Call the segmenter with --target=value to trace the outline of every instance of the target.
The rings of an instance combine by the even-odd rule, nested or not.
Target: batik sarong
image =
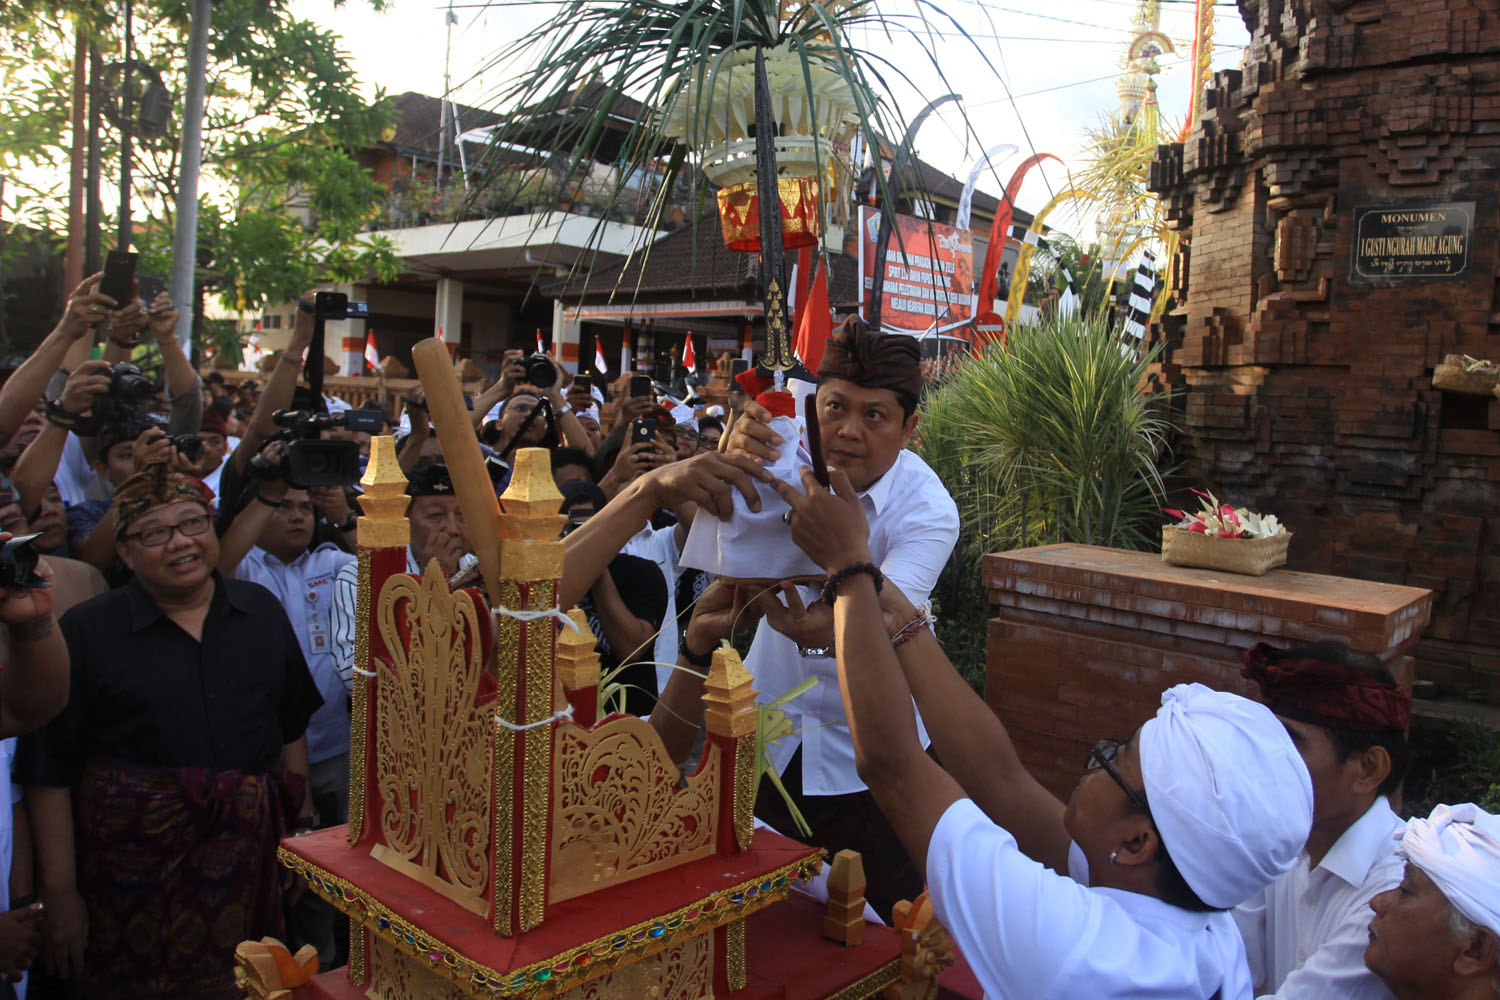
[[[87,764],[76,798],[78,881],[89,919],[81,995],[108,1000],[169,997],[233,997],[233,952],[238,942],[282,933],[282,870],[276,859],[277,846],[285,831],[285,817],[296,813],[303,793],[300,776],[160,768],[96,757]]]

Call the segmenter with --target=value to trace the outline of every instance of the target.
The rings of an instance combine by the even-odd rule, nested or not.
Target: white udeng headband
[[[1414,818],[1408,822],[1401,836],[1401,850],[1410,862],[1427,874],[1448,899],[1466,918],[1500,935],[1500,816],[1492,815],[1471,802],[1457,805],[1438,805],[1427,819]]]

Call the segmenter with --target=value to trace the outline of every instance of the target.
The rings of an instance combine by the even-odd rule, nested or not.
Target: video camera
[[[272,420],[283,429],[268,437],[266,442],[287,441],[283,456],[278,462],[259,454],[249,463],[248,474],[255,478],[265,480],[283,480],[297,488],[352,485],[360,478],[359,445],[350,440],[322,440],[321,432],[338,427],[375,434],[384,430],[385,416],[379,408],[350,409],[337,415],[314,411],[289,409],[278,411]]]

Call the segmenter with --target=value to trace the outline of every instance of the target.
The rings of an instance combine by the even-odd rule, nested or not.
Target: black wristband
[[[45,419],[50,423],[65,430],[86,434],[94,430],[95,421],[93,417],[87,417],[72,413],[63,408],[59,399],[55,399],[48,402],[45,409]]]
[[[710,649],[706,654],[694,654],[684,640],[680,648],[680,657],[688,665],[696,669],[706,671],[711,668],[714,649]]]
[[[821,600],[831,607],[836,599],[840,586],[853,575],[863,574],[870,576],[874,584],[876,593],[879,594],[883,586],[883,576],[879,568],[872,563],[863,562],[848,565],[829,576],[822,589]]]
[[[356,528],[359,515],[358,511],[351,509],[347,517],[343,522],[337,523],[329,522],[336,530],[342,533],[346,533],[352,531]]]
[[[257,491],[254,498],[257,501],[275,510],[280,508],[280,501],[273,501],[265,497]]]

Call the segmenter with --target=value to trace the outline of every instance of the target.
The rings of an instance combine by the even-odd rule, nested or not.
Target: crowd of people
[[[1160,711],[1131,733],[1101,734],[1067,803],[1028,774],[1003,725],[946,660],[927,600],[959,537],[958,511],[943,484],[910,448],[923,384],[916,341],[872,334],[852,318],[830,338],[817,376],[815,443],[828,474],[771,475],[791,448],[780,408],[751,374],[735,382],[723,410],[662,399],[643,379],[613,397],[551,361],[551,378],[529,377],[520,351],[506,353],[499,379],[472,400],[472,431],[499,492],[519,447],[546,447],[567,520],[561,606],[582,606],[596,635],[610,707],[652,720],[672,756],[686,764],[702,744],[701,684],[715,647],[737,640],[763,697],[817,682],[785,705],[790,730],[767,749],[781,781],[764,781],[754,805],[759,821],[827,849],[861,851],[877,918],[927,887],[938,914],[990,997],[1313,998],[1465,998],[1500,994],[1500,819],[1466,803],[1403,822],[1392,805],[1407,771],[1410,700],[1378,659],[1335,643],[1246,650],[1243,669],[1259,701],[1189,683],[1162,691]],[[281,837],[345,822],[349,806],[350,688],[356,669],[358,486],[299,482],[298,449],[323,439],[368,458],[369,434],[337,420],[349,406],[298,386],[315,323],[307,307],[260,385],[197,374],[172,335],[178,317],[168,298],[120,303],[100,294],[96,275],[75,289],[58,324],[0,387],[0,541],[27,540],[0,555],[0,738],[0,802],[0,884],[11,904],[0,916],[0,997],[230,997],[233,947],[268,934],[316,947],[324,969],[346,960],[348,925],[276,864]],[[410,483],[408,571],[436,565],[453,582],[480,586],[472,542],[420,390],[382,418]],[[698,519],[758,523],[817,570],[788,580],[729,579],[683,560]],[[149,331],[161,358],[160,383],[128,364]],[[291,439],[275,416],[326,413],[323,429]]]

